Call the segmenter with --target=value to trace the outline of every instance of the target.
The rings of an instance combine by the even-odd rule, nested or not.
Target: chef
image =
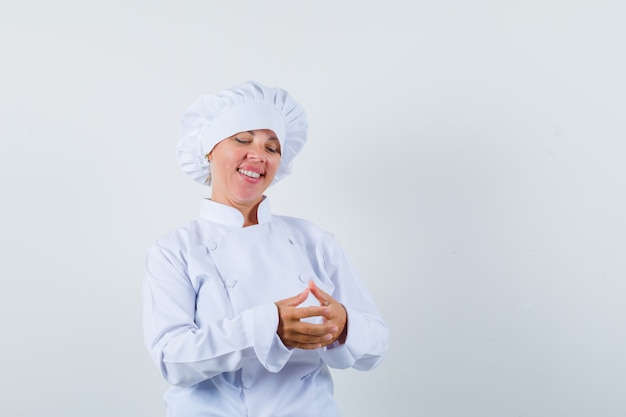
[[[266,86],[257,82],[245,82],[213,95],[205,95],[191,105],[182,118],[176,156],[182,169],[198,182],[210,186],[210,199],[201,200],[198,217],[185,226],[163,236],[149,249],[146,260],[143,316],[145,342],[152,358],[171,387],[165,395],[167,417],[234,416],[269,417],[290,416],[331,417],[340,415],[333,393],[333,384],[329,368],[369,370],[380,364],[388,349],[388,330],[365,286],[334,236],[306,220],[272,214],[265,190],[291,172],[294,159],[307,140],[307,119],[304,109],[285,90]]]

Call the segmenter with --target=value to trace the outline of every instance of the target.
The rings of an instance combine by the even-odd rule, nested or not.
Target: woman
[[[304,220],[271,214],[264,190],[290,173],[293,160],[306,142],[307,122],[304,110],[286,91],[247,81],[213,96],[203,96],[189,108],[182,119],[177,154],[182,169],[196,180],[211,187],[211,198],[201,202],[199,217],[187,225],[161,238],[148,251],[144,284],[144,330],[146,345],[165,379],[172,385],[165,397],[169,417],[214,416],[299,416],[339,416],[329,368],[372,369],[382,361],[388,346],[388,330],[361,281],[333,236]]]

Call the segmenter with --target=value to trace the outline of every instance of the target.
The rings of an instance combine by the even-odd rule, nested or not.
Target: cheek
[[[214,160],[211,164],[210,170],[213,177],[213,178],[217,178],[224,177],[229,169],[227,162],[222,159],[214,159]]]
[[[238,156],[235,152],[225,149],[221,149],[219,153],[213,155],[212,168],[215,167],[218,171],[230,170],[232,166],[236,165],[236,159]]]
[[[271,168],[273,172],[275,172],[277,171],[280,164],[281,159],[280,155],[277,156],[272,158],[271,161]]]

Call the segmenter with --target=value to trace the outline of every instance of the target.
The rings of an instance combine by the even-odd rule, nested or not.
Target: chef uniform
[[[268,199],[264,197],[257,210],[258,224],[245,227],[243,215],[235,208],[209,200],[202,200],[198,219],[160,238],[148,251],[144,284],[144,337],[152,358],[171,387],[165,395],[168,417],[229,416],[271,417],[288,416],[332,417],[340,415],[333,394],[333,385],[329,368],[372,369],[382,361],[388,349],[388,330],[361,280],[333,235],[305,220],[271,214]],[[284,345],[277,333],[279,318],[275,302],[303,292],[310,280],[344,306],[347,313],[347,336],[344,343],[335,342],[329,346],[312,350],[289,348]],[[288,132],[306,132],[306,119],[298,104],[282,90],[269,88],[256,83],[246,83],[226,91],[237,91],[245,99],[231,107],[245,106],[256,115],[268,110],[273,113],[260,122],[275,116],[274,111],[279,108],[278,114],[299,114],[295,119],[283,118],[284,124],[242,125],[239,119],[250,120],[240,113],[225,124],[231,123],[235,132],[268,127],[275,131],[279,139],[297,136]],[[194,120],[180,131],[188,132],[201,143],[198,132],[207,132],[206,126],[198,126],[198,114],[209,114],[202,123],[219,123],[224,108],[208,113],[206,103],[197,102],[188,112]],[[179,144],[179,159],[183,170],[202,160],[189,153],[189,134]],[[288,173],[291,168],[290,160],[282,161],[277,175]],[[303,144],[281,147],[295,156]],[[198,173],[204,169],[195,166],[190,174],[198,179],[208,176]],[[311,295],[301,306],[319,305],[319,301]],[[231,131],[213,127],[216,139]],[[215,144],[205,140],[200,154]],[[250,99],[250,94],[263,89],[263,94]],[[282,105],[276,105],[276,95],[284,97]],[[304,319],[317,323],[320,318]]]

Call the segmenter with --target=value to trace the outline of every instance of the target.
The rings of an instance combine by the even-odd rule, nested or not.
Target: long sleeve
[[[317,416],[338,417],[340,413],[333,396],[333,382],[328,367],[369,370],[381,362],[387,350],[388,331],[362,282],[332,235],[308,221],[290,217],[272,215],[265,199],[258,207],[258,225],[243,227],[243,218],[236,208],[203,199],[198,219],[162,237],[148,250],[145,267],[143,311],[144,339],[151,356],[167,382],[172,385],[165,397],[169,416],[209,415],[223,417],[242,416],[252,414],[260,417]],[[311,279],[345,306],[348,314],[347,338],[344,344],[313,350],[292,349],[285,347],[277,333],[279,316],[275,302],[300,294]],[[300,306],[316,305],[320,302],[311,295]]]
[[[146,271],[144,281],[144,339],[153,359],[160,369],[165,379],[173,385],[186,386],[192,385],[224,372],[230,372],[240,369],[245,359],[256,358],[268,372],[279,372],[293,353],[284,347],[276,333],[278,318],[276,306],[270,302],[244,310],[236,315],[222,316],[217,313],[215,319],[198,326],[196,322],[196,289],[189,277],[184,252],[174,253],[157,244],[149,250],[146,260]]]
[[[387,353],[389,345],[389,331],[358,274],[348,259],[345,253],[334,237],[329,237],[318,249],[318,256],[323,262],[323,269],[335,286],[332,296],[343,304],[346,309],[348,318],[347,337],[344,345],[336,343],[326,348],[321,350],[321,357],[328,366],[335,368],[345,368],[352,367],[359,370],[368,370],[372,369],[381,363]]]

